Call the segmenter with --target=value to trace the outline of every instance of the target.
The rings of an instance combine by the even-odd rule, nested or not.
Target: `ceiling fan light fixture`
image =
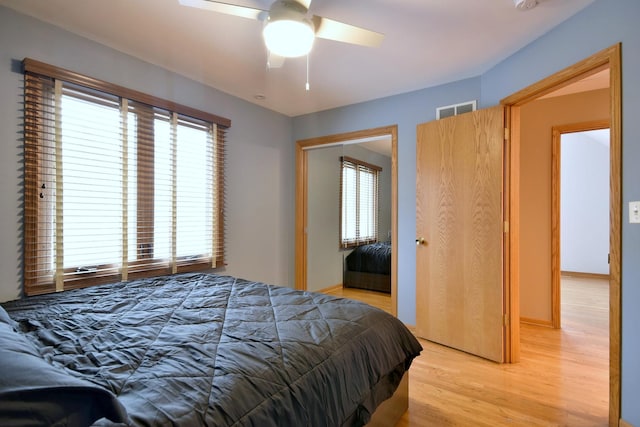
[[[514,0],[515,5],[518,10],[528,10],[533,8],[538,4],[538,0]]]
[[[301,20],[280,19],[268,22],[263,31],[263,35],[266,45],[270,52],[283,57],[299,57],[308,54],[312,48],[315,37],[315,33],[311,23],[305,20]]]

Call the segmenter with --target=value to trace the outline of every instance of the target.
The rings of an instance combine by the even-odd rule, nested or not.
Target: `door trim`
[[[560,201],[561,193],[560,183],[561,179],[561,136],[568,133],[581,132],[603,129],[607,129],[611,126],[609,120],[599,120],[587,122],[555,126],[552,127],[552,184],[551,205],[552,209],[551,224],[551,272],[552,276],[551,285],[552,298],[551,313],[551,326],[557,329],[561,328],[561,258],[560,254],[561,242],[560,238],[561,230],[561,205]]]
[[[296,203],[295,236],[295,288],[301,290],[307,290],[307,232],[306,234],[308,216],[307,207],[308,190],[307,173],[308,162],[306,149],[319,146],[367,138],[383,136],[390,136],[392,145],[391,172],[391,243],[392,249],[391,254],[391,310],[393,315],[397,317],[397,256],[398,232],[397,209],[398,205],[397,186],[397,125],[382,127],[330,135],[296,141]]]
[[[618,426],[620,418],[620,355],[621,333],[621,147],[622,129],[621,124],[622,114],[621,91],[621,44],[618,43],[591,56],[563,70],[501,100],[501,104],[510,110],[511,121],[519,125],[520,115],[519,107],[557,89],[596,72],[608,65],[610,72],[610,205],[610,309],[609,426]],[[514,298],[519,293],[518,270],[518,256],[519,224],[512,221],[519,208],[519,190],[517,180],[519,159],[515,158],[513,148],[519,146],[519,131],[516,132],[517,126],[513,126],[510,132],[512,149],[509,163],[513,167],[510,188],[510,274],[510,309],[517,309],[520,300]],[[519,324],[513,316],[508,325],[511,343],[519,343]],[[512,359],[518,360],[519,355],[519,346],[512,345]]]

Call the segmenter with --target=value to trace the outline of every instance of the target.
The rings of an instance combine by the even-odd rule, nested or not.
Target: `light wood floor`
[[[556,330],[542,326],[521,324],[521,362],[516,364],[498,364],[420,339],[424,351],[413,363],[410,371],[409,408],[396,427],[435,426],[608,426],[608,284],[606,280],[562,277],[562,329]],[[390,298],[380,293],[347,289],[331,291],[332,294],[361,300],[390,312]]]

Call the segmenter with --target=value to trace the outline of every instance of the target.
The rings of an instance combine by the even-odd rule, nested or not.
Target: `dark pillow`
[[[98,419],[107,418],[112,421],[123,423],[127,421],[127,413],[115,396],[109,391],[90,382],[73,376],[61,368],[57,368],[41,358],[35,345],[22,334],[16,331],[8,322],[0,320],[0,425],[23,426],[88,426]]]

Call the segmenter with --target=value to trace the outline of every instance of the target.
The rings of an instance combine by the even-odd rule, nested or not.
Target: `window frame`
[[[379,166],[369,163],[347,156],[340,156],[340,217],[339,240],[339,247],[343,249],[350,249],[362,245],[375,243],[379,241],[378,235],[379,233],[379,205],[380,189],[379,185],[380,175],[383,169]],[[374,198],[375,202],[371,213],[374,217],[374,230],[373,237],[369,236],[360,236],[359,230],[360,216],[360,205],[359,201],[360,193],[360,180],[359,175],[361,172],[372,173],[374,176]],[[344,205],[345,195],[344,172],[346,167],[354,168],[356,172],[356,209],[356,235],[354,239],[346,239],[343,234],[344,228]]]
[[[232,122],[228,119],[77,73],[27,58],[23,62],[25,81],[24,151],[25,171],[24,188],[25,198],[24,241],[23,245],[24,291],[27,296],[88,286],[110,282],[179,272],[198,271],[224,266],[224,183],[224,152],[226,132]],[[213,171],[214,201],[216,212],[212,212],[212,231],[217,244],[211,257],[192,256],[173,259],[175,263],[156,268],[140,268],[141,259],[129,261],[123,269],[114,264],[104,264],[99,274],[91,271],[73,273],[75,267],[66,269],[60,264],[56,265],[52,281],[39,274],[42,257],[38,259],[38,251],[42,251],[42,240],[47,232],[39,229],[41,225],[38,220],[47,207],[40,206],[40,186],[43,164],[43,143],[37,141],[44,139],[45,122],[50,124],[51,119],[44,119],[44,110],[34,112],[27,108],[29,103],[45,102],[45,82],[53,84],[56,80],[86,89],[88,93],[95,90],[131,102],[135,107],[148,111],[150,124],[159,110],[178,117],[188,118],[189,122],[211,124],[214,165]],[[28,93],[27,78],[32,79],[30,90],[36,93]],[[131,109],[125,101],[127,114]],[[50,206],[48,215],[53,215]],[[56,249],[52,247],[50,252],[55,253]],[[142,194],[150,194],[138,192],[138,198]],[[141,232],[138,226],[135,233]]]

